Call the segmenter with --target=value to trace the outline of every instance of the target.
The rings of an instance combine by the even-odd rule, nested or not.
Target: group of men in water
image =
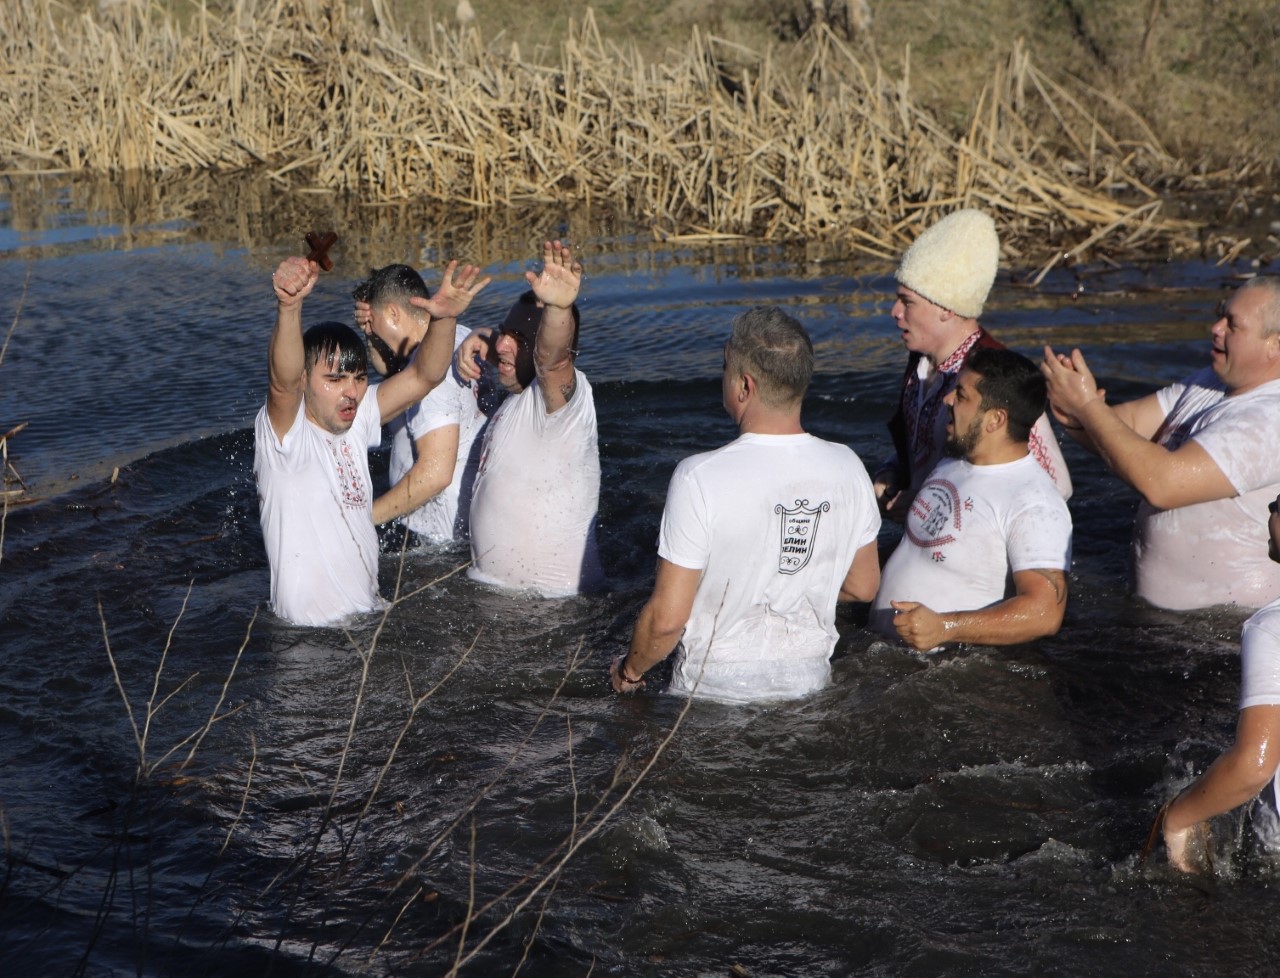
[[[891,432],[896,452],[871,475],[852,449],[805,433],[800,410],[814,367],[813,345],[801,324],[774,306],[738,315],[724,349],[722,400],[739,436],[721,448],[682,460],[671,479],[661,522],[654,588],[638,617],[628,651],[612,661],[609,680],[618,694],[640,690],[650,669],[674,653],[669,689],[734,703],[801,696],[828,683],[838,602],[870,602],[869,627],[923,653],[956,643],[1006,646],[1054,634],[1064,621],[1071,556],[1070,477],[1048,416],[1143,496],[1133,541],[1134,591],[1156,606],[1179,610],[1229,603],[1253,609],[1280,597],[1279,445],[1280,389],[1280,278],[1256,276],[1231,295],[1212,331],[1211,365],[1181,383],[1113,408],[1077,349],[1067,357],[1047,347],[1039,364],[1000,345],[978,323],[1000,261],[995,222],[981,211],[960,209],[923,231],[900,261],[893,315],[910,355]],[[498,328],[467,331],[456,321],[487,283],[476,267],[450,263],[434,296],[407,265],[378,269],[356,289],[355,317],[383,379],[369,398],[365,341],[346,324],[323,323],[302,332],[301,305],[318,280],[315,262],[287,258],[272,276],[277,305],[267,402],[257,419],[255,464],[274,611],[295,624],[320,625],[379,608],[376,524],[395,519],[430,542],[471,543],[471,577],[491,585],[555,598],[604,587],[595,534],[600,475],[591,384],[576,366],[582,269],[567,245],[547,242],[540,270]],[[1198,825],[1258,794],[1280,764],[1280,604],[1278,599],[1244,625],[1244,691],[1236,745],[1167,808],[1164,825],[1170,860],[1182,869],[1196,864]],[[374,499],[367,454],[392,424],[391,487]],[[882,516],[904,525],[901,538],[882,566],[878,550]]]

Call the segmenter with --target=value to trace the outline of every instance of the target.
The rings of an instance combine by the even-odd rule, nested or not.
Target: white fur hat
[[[927,229],[905,253],[896,272],[897,281],[936,304],[966,317],[976,318],[981,315],[984,303],[994,281],[999,262],[999,241],[993,218],[978,209],[964,209],[949,214]]]

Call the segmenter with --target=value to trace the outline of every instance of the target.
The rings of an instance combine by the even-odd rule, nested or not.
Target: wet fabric
[[[1072,521],[1065,503],[1035,458],[1031,454],[1014,462],[979,466],[960,459],[944,459],[921,488],[909,512],[903,537],[883,569],[880,589],[872,605],[871,625],[874,630],[896,640],[891,601],[916,601],[939,613],[981,609],[997,603],[1013,594],[1012,574],[1026,569],[1070,569]]]
[[[1154,441],[1173,451],[1190,438],[1201,445],[1236,489],[1237,496],[1162,511],[1142,501],[1137,512],[1131,553],[1135,593],[1158,607],[1177,611],[1227,604],[1257,609],[1280,594],[1280,565],[1267,558],[1268,505],[1280,492],[1280,380],[1226,398],[1222,382],[1209,367],[1156,393],[1166,418]]]
[[[383,606],[377,586],[377,537],[372,520],[372,491],[367,452],[380,443],[381,428],[376,386],[370,386],[362,400],[351,428],[341,435],[331,435],[305,418],[305,403],[300,403],[294,423],[283,439],[277,438],[264,405],[255,419],[255,473],[263,538],[270,568],[272,609],[282,618],[299,625],[324,625]]]
[[[582,371],[575,371],[576,384],[573,396],[561,409],[548,414],[539,381],[505,401],[486,429],[472,501],[471,530],[473,564],[468,573],[473,579],[510,589],[529,590],[549,598],[602,589],[604,580],[596,545],[596,525],[600,480],[595,406],[591,387]]]
[[[733,702],[800,696],[823,687],[829,679],[829,659],[838,637],[834,621],[838,594],[858,548],[875,540],[881,524],[872,486],[863,463],[851,449],[807,435],[744,435],[720,449],[682,460],[671,479],[661,526],[658,555],[679,566],[703,571],[690,617],[677,650],[671,685],[673,691]]]
[[[391,440],[389,475],[391,485],[395,485],[408,474],[417,458],[416,441],[431,432],[453,425],[458,428],[457,455],[450,484],[417,509],[397,519],[400,524],[424,537],[428,543],[465,542],[468,538],[471,494],[478,466],[478,447],[475,440],[488,420],[481,394],[482,382],[466,382],[451,365],[449,373],[426,397],[387,425]],[[459,324],[455,333],[455,350],[470,333],[468,328]]]

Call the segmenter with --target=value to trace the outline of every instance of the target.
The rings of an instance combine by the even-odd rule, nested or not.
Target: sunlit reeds
[[[517,47],[489,48],[475,29],[439,29],[419,46],[397,28],[379,0],[368,17],[322,0],[237,0],[223,16],[202,9],[182,26],[163,8],[137,0],[112,6],[112,15],[60,16],[34,0],[0,6],[5,69],[0,80],[0,160],[7,171],[267,172],[281,188],[346,191],[365,203],[436,201],[485,209],[601,203],[642,221],[658,236],[700,238],[741,235],[774,240],[827,239],[888,259],[941,212],[962,205],[982,206],[996,215],[1008,255],[1029,265],[1055,261],[1084,249],[1167,251],[1195,245],[1189,226],[1166,215],[1154,187],[1180,176],[1180,167],[1138,117],[1101,92],[1046,77],[1023,47],[1016,45],[961,125],[945,125],[912,96],[909,73],[894,79],[826,29],[816,29],[786,53],[752,51],[694,31],[685,48],[654,64],[602,37],[590,15],[564,39],[554,67],[523,61]]]

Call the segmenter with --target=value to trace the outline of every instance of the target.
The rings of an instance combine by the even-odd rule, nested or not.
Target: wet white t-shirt
[[[682,460],[671,479],[661,525],[658,555],[673,564],[703,572],[675,660],[671,690],[732,702],[801,696],[824,686],[830,677],[829,659],[838,637],[834,622],[838,594],[858,548],[875,540],[881,523],[873,490],[864,465],[851,449],[807,435],[743,435],[721,449]]]
[[[417,509],[401,517],[396,521],[425,538],[430,544],[467,541],[471,494],[479,462],[479,445],[476,440],[488,419],[481,398],[482,382],[465,382],[451,365],[449,373],[426,397],[388,425],[391,438],[389,481],[394,486],[410,471],[416,459],[416,441],[433,431],[450,426],[458,427],[458,448],[451,483]],[[468,327],[457,325],[455,336],[455,349],[471,333]],[[484,403],[497,402],[487,398]]]
[[[1241,642],[1241,688],[1240,709],[1265,705],[1280,705],[1280,598],[1258,610],[1242,625]]]
[[[943,458],[922,486],[909,511],[903,537],[883,569],[880,589],[873,603],[870,624],[875,631],[897,640],[890,601],[916,601],[939,613],[984,609],[1013,595],[1012,573],[1035,569],[1070,569],[1072,523],[1067,507],[1051,480],[1031,454],[1013,462],[991,465],[974,465],[959,459]]]
[[[372,519],[372,490],[367,451],[379,444],[381,433],[376,386],[370,386],[362,400],[351,428],[339,437],[325,431],[305,418],[305,404],[300,404],[294,423],[283,439],[277,438],[264,405],[255,419],[255,474],[264,542],[270,567],[272,608],[278,616],[298,625],[327,625],[356,613],[384,607],[378,592],[377,573],[378,543]]]
[[[1267,558],[1268,505],[1280,492],[1280,381],[1272,381],[1244,393],[1225,398],[1223,383],[1208,367],[1182,382],[1159,391],[1157,397],[1167,416],[1154,441],[1173,451],[1190,438],[1204,449],[1235,488],[1237,496],[1162,511],[1142,502],[1137,513],[1132,549],[1135,594],[1158,607],[1181,611],[1229,603],[1256,609],[1280,594],[1280,565]]]
[[[575,370],[576,384],[572,398],[557,411],[548,414],[537,378],[520,394],[508,397],[486,427],[471,508],[472,565],[468,572],[473,579],[511,589],[530,590],[546,597],[561,597],[602,588],[605,584],[596,546],[596,522],[600,483],[596,416],[591,386],[582,372]]]

